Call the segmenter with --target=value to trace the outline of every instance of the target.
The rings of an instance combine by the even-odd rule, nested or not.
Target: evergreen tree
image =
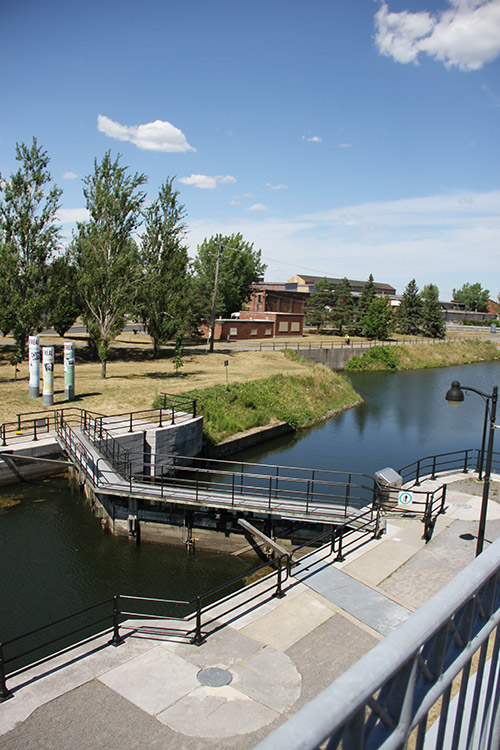
[[[158,356],[159,346],[169,340],[180,327],[184,327],[187,306],[189,301],[188,288],[189,281],[188,274],[189,260],[187,250],[183,243],[185,237],[184,208],[178,201],[179,192],[173,189],[173,179],[167,179],[160,189],[158,199],[145,210],[145,226],[141,241],[140,253],[142,277],[138,292],[137,311],[153,341],[154,356]]]
[[[55,224],[61,191],[57,186],[51,184],[52,180],[48,167],[50,159],[34,137],[31,146],[16,144],[16,160],[21,163],[19,170],[6,181],[0,181],[0,194],[4,193],[0,204],[0,266],[2,270],[0,285],[1,302],[0,311],[0,327],[5,332],[12,329],[20,356],[25,356],[28,337],[42,329],[47,302],[48,280],[48,262],[59,246],[59,227]]]
[[[348,279],[344,277],[336,288],[334,295],[335,298],[331,318],[334,324],[338,329],[341,335],[344,326],[348,326],[352,323],[354,312],[354,303],[352,295],[352,288]]]
[[[368,339],[373,339],[384,340],[388,338],[393,330],[394,321],[393,314],[388,297],[381,297],[373,300],[370,305],[364,318],[363,333]]]
[[[439,292],[438,287],[433,284],[427,284],[422,291],[423,300],[423,313],[422,317],[424,334],[433,338],[444,338],[446,331],[440,304],[439,301]]]
[[[144,174],[129,175],[126,168],[119,165],[120,155],[113,162],[109,150],[100,164],[94,159],[94,173],[84,178],[84,194],[90,216],[90,220],[78,224],[78,233],[72,245],[72,256],[78,269],[79,287],[88,333],[101,361],[101,377],[105,379],[108,354],[110,343],[123,329],[126,314],[132,310],[136,300],[139,277],[139,256],[137,247],[132,235],[139,225],[145,194],[138,189],[147,181]]]
[[[313,292],[311,292],[304,306],[304,313],[309,325],[315,326],[318,334],[323,326],[330,322],[333,308],[335,303],[335,295],[332,284],[325,277],[316,284]]]
[[[398,312],[398,321],[400,332],[417,336],[421,331],[423,320],[423,302],[414,278],[406,286]]]
[[[356,323],[356,330],[359,334],[363,331],[364,318],[371,303],[376,297],[376,292],[373,275],[371,273],[368,279],[363,286],[355,311]]]

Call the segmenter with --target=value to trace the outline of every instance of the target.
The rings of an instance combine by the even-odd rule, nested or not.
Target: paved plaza
[[[311,557],[295,567],[281,600],[262,593],[250,605],[234,610],[232,614],[215,609],[211,633],[201,646],[192,645],[164,630],[162,621],[129,621],[123,631],[124,643],[118,647],[108,646],[109,634],[82,645],[8,681],[14,697],[0,705],[0,750],[63,750],[163,748],[198,750],[202,748],[251,748],[330,683],[423,604],[474,558],[482,488],[472,475],[457,474],[448,477],[447,512],[438,518],[432,539],[427,545],[422,539],[423,524],[416,518],[389,515],[386,534],[379,540],[371,540],[349,554],[342,564]],[[500,535],[499,479],[495,477],[489,502],[486,545]],[[427,482],[420,489],[432,489],[443,481]]]

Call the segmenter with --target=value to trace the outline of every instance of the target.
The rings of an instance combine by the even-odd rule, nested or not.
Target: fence
[[[467,449],[464,450],[424,457],[401,468],[398,472],[403,477],[403,483],[413,482],[415,486],[419,486],[422,478],[426,478],[435,479],[438,474],[442,476],[445,472],[452,473],[459,472],[478,471],[482,463],[482,452],[478,449]],[[492,469],[496,471],[500,471],[500,453],[494,452],[492,456]]]

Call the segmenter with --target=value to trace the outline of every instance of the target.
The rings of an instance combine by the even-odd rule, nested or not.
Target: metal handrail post
[[[417,462],[416,477],[415,482],[415,486],[419,486],[420,484],[420,458]]]
[[[5,701],[13,697],[13,693],[8,690],[6,683],[5,671],[2,644],[0,644],[0,703]]]
[[[286,594],[285,593],[282,588],[282,555],[278,559],[277,582],[277,587],[273,597],[277,598],[284,598]]]
[[[174,405],[172,405],[171,410],[171,423],[172,425],[175,424],[175,409]]]
[[[433,456],[433,461],[431,479],[433,480],[435,479],[436,463],[436,455]]]
[[[119,616],[120,612],[119,605],[119,595],[113,595],[113,636],[109,644],[115,647],[120,645],[125,641],[120,637],[119,630]]]
[[[462,471],[462,473],[467,473],[468,469],[468,453],[469,453],[468,449],[465,450],[464,465]]]
[[[131,433],[133,432],[133,414],[131,411],[129,419],[129,428],[128,432]]]
[[[159,413],[159,426],[161,429],[162,425],[162,409],[160,406]]]
[[[201,598],[199,595],[196,599],[196,621],[195,634],[191,642],[195,645],[199,646],[203,644],[205,640],[202,633],[202,623],[201,602]]]
[[[33,421],[33,441],[37,441],[37,422],[35,418]]]
[[[441,507],[439,512],[443,514],[445,514],[446,510],[445,505],[447,490],[447,484],[444,484],[442,488],[442,494]]]
[[[2,445],[4,448],[7,444],[6,439],[6,427],[5,422],[2,426]]]
[[[342,548],[343,536],[344,526],[341,527],[336,529],[339,542],[337,555],[335,559],[336,562],[342,562],[346,559],[343,555]]]

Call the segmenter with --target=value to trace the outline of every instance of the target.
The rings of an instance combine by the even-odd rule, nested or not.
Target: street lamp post
[[[497,403],[498,399],[498,386],[494,386],[491,394],[489,395],[473,387],[467,386],[461,386],[458,381],[453,381],[445,397],[450,405],[457,406],[464,401],[464,391],[468,391],[473,392],[481,396],[486,401],[485,418],[481,451],[481,471],[482,467],[487,424],[487,418],[489,413],[489,427],[488,442],[486,454],[486,460],[483,479],[483,490],[479,525],[476,550],[476,557],[482,552],[484,543],[488,499],[489,495],[491,469],[493,452],[493,444]]]

